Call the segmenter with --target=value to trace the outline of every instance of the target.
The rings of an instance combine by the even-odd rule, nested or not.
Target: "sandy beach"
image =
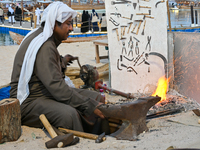
[[[142,133],[138,136],[138,140],[134,141],[118,140],[108,135],[106,141],[98,144],[93,140],[81,138],[79,143],[73,146],[62,148],[63,149],[71,149],[94,150],[100,149],[117,150],[122,149],[133,150],[165,150],[171,146],[175,148],[200,148],[200,124],[198,124],[198,120],[200,117],[196,116],[191,110],[186,110],[188,111],[172,115],[166,116],[154,119],[147,120],[147,125],[150,131]],[[45,142],[50,140],[50,138],[43,129],[31,128],[26,126],[22,126],[22,135],[17,141],[0,144],[0,150],[33,150],[31,149],[39,150],[43,150],[47,149],[45,146]],[[95,66],[100,66],[106,63],[108,63],[108,59],[101,60],[102,63],[96,64],[95,57],[95,48],[92,42],[82,42],[80,43],[62,43],[58,48],[61,55],[70,54],[74,56],[78,56],[80,61],[81,65],[88,64]],[[13,63],[15,55],[19,46],[15,45],[13,46],[0,46],[0,53],[1,54],[0,61],[0,72],[1,70],[0,79],[0,86],[7,85],[10,81]],[[118,102],[120,98],[119,96],[106,95],[107,101]],[[102,46],[100,46],[100,55],[107,55],[108,51]],[[194,108],[200,108],[195,102],[196,101],[191,101],[191,105],[194,105]],[[78,67],[77,61],[72,64],[73,67]],[[178,97],[185,97],[175,93],[173,93]]]

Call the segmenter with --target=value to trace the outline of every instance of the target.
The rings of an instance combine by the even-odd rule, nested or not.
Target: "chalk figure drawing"
[[[111,75],[111,87],[115,89],[120,90],[124,92],[137,93],[137,92],[146,93],[152,92],[155,90],[158,79],[162,76],[167,76],[167,19],[167,12],[166,1],[152,0],[107,0],[105,1],[108,32],[109,52]]]

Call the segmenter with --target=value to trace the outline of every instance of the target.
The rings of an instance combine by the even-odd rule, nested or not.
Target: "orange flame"
[[[169,79],[170,78],[166,79],[168,78],[165,78],[165,76],[163,76],[159,78],[156,91],[152,94],[152,96],[156,96],[156,95],[160,97],[161,97],[161,101],[157,102],[160,103],[165,100],[166,100],[166,96],[168,85]]]

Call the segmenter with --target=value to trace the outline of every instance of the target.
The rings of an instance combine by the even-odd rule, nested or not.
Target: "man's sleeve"
[[[52,95],[55,99],[56,100],[67,104],[72,106],[72,107],[76,108],[88,116],[92,113],[98,104],[98,102],[94,100],[87,97],[81,95],[67,85],[64,80],[62,76],[61,68],[60,63],[60,57],[56,49],[55,50],[53,46],[44,47],[44,45],[38,52],[35,64],[36,75],[41,81],[47,89]]]

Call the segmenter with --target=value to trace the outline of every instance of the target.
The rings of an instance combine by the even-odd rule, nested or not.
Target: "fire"
[[[160,97],[161,97],[161,101],[157,102],[159,103],[165,100],[166,100],[166,95],[168,86],[169,78],[168,79],[164,77],[166,76],[161,76],[163,77],[160,77],[158,81],[157,88],[153,94],[152,95],[152,96],[156,96],[156,95]]]

